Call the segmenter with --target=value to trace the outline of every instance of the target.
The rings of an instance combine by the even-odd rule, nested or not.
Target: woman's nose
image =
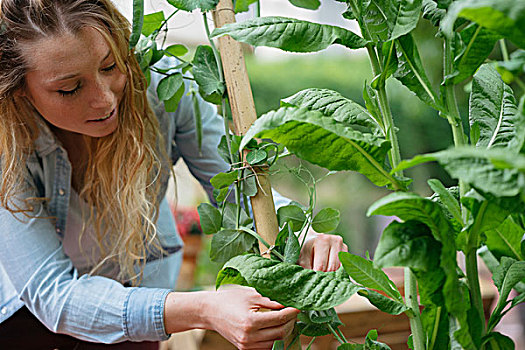
[[[94,87],[90,95],[90,106],[95,109],[107,109],[112,108],[114,104],[114,100],[115,96],[111,89],[109,84],[105,84],[104,82],[97,82]]]

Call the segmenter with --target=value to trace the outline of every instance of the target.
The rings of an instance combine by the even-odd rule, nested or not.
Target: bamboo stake
[[[234,131],[236,135],[244,135],[257,118],[254,102],[241,44],[228,36],[218,38],[224,74],[229,99],[232,112]],[[255,167],[254,170],[258,178],[259,187],[256,195],[250,198],[257,233],[270,245],[274,244],[279,230],[270,183],[264,168]],[[221,0],[213,13],[215,27],[219,28],[226,24],[235,22],[235,14],[233,8],[232,0]],[[300,341],[296,341],[288,350],[301,350]],[[260,243],[260,248],[262,252],[266,251],[266,247]],[[285,339],[285,343],[290,344],[291,338]]]
[[[257,118],[250,83],[246,69],[243,51],[240,43],[228,36],[224,36],[219,38],[220,53],[227,87],[228,95],[231,107],[234,126],[234,131],[236,135],[244,135]],[[271,186],[267,176],[263,169],[256,169],[260,186],[256,196],[250,198],[257,232],[266,241],[270,244],[274,244],[277,235],[279,230],[277,219],[275,213],[275,207],[271,193]],[[227,23],[234,23],[235,19],[232,2],[231,0],[221,0],[214,12],[214,18],[215,26],[218,28]],[[265,251],[267,247],[261,246],[261,251]]]

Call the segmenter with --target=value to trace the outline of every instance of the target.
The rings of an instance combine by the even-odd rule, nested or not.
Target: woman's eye
[[[58,92],[63,96],[72,96],[76,94],[79,91],[80,87],[81,87],[79,83],[74,89],[70,90],[59,90]]]
[[[102,69],[102,71],[107,72],[109,72],[115,69],[116,67],[116,62],[112,64],[112,65]]]

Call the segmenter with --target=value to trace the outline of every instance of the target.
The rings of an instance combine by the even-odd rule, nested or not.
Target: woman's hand
[[[292,333],[296,317],[300,310],[292,308],[285,308],[280,304],[260,295],[253,288],[241,287],[242,288],[228,289],[217,292],[210,308],[211,313],[209,317],[214,329],[239,349],[271,349],[274,341],[285,338]]]
[[[267,350],[271,349],[274,341],[285,338],[292,333],[296,317],[300,311],[294,308],[285,308],[280,304],[258,294],[253,288],[243,287],[238,287],[233,289],[227,289],[214,292],[170,293],[166,301],[165,314],[165,325],[167,333],[172,333],[194,328],[201,328],[215,330],[239,349],[262,349]]]
[[[337,254],[342,251],[348,252],[348,246],[343,243],[343,238],[337,235],[315,233],[314,231],[309,232],[299,257],[298,264],[305,268],[312,269],[318,271],[336,271],[341,265]]]

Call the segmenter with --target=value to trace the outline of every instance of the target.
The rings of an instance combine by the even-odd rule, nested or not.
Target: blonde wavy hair
[[[136,285],[140,282],[142,270],[148,255],[152,253],[162,254],[162,249],[158,241],[154,224],[158,213],[160,185],[158,179],[166,170],[167,158],[158,122],[147,101],[146,82],[134,55],[129,49],[130,25],[109,0],[0,0],[0,152],[1,160],[0,205],[13,213],[31,211],[30,205],[21,206],[18,197],[24,190],[20,180],[27,176],[26,161],[32,152],[39,132],[37,120],[38,114],[24,95],[19,93],[25,86],[25,75],[28,70],[28,63],[23,54],[22,45],[67,33],[76,34],[87,26],[96,29],[106,40],[114,55],[118,69],[128,77],[123,98],[119,105],[118,129],[110,135],[99,138],[84,137],[89,149],[88,166],[78,195],[89,204],[92,212],[84,214],[84,227],[92,227],[100,250],[100,259],[93,261],[92,275],[106,262],[118,263],[119,271],[118,280]]]

